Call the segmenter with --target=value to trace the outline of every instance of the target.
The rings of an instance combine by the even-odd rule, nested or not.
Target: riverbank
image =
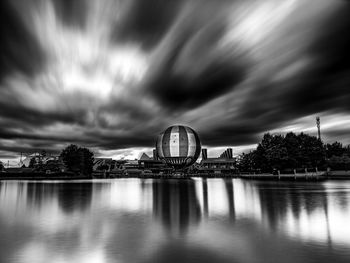
[[[328,179],[325,172],[321,172],[315,173],[317,172],[313,173],[293,174],[267,174],[269,173],[263,174],[241,174],[237,177],[243,179],[256,180],[260,180],[285,181],[323,181]]]
[[[78,175],[71,173],[65,172],[67,173],[51,173],[35,172],[25,173],[17,172],[19,173],[7,172],[0,172],[0,180],[77,180],[88,179],[92,179],[94,178],[90,175]]]
[[[313,181],[336,180],[350,180],[350,171],[333,171],[331,172],[317,172],[289,174],[279,174],[263,173],[255,174],[245,173],[233,174],[227,173],[223,174],[217,173],[192,173],[186,174],[182,173],[168,174],[150,174],[152,173],[145,174],[131,175],[108,173],[103,174],[81,175],[77,175],[70,173],[53,173],[49,174],[37,172],[27,173],[14,173],[0,172],[0,180],[67,180],[106,179],[129,178],[152,179],[169,179],[202,178],[238,178],[248,180],[259,180],[282,181]]]

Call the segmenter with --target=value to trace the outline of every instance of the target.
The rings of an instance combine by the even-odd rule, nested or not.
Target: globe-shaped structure
[[[166,162],[170,166],[176,169],[182,169],[190,166],[195,163],[198,158],[200,154],[201,148],[201,144],[198,135],[192,128],[186,126],[176,125],[168,128],[158,136],[156,144],[156,148],[158,157]]]

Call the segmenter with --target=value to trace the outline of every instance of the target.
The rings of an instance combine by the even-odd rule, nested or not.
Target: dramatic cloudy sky
[[[237,1],[219,0],[90,0],[2,0],[0,5],[0,159],[13,158],[20,152],[27,153],[42,149],[56,153],[69,143],[75,143],[93,149],[98,156],[132,157],[144,150],[149,152],[154,143],[156,135],[171,124],[186,124],[197,130],[204,145],[213,149],[228,146],[236,146],[236,152],[253,146],[265,131],[282,132],[292,131],[316,134],[315,117],[321,116],[323,139],[327,141],[338,140],[346,144],[350,142],[350,50],[350,2],[345,0],[244,0]]]

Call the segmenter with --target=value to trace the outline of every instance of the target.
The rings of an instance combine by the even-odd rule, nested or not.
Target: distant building
[[[159,160],[159,158],[158,154],[157,149],[153,149],[153,159],[155,160]]]
[[[145,161],[154,160],[145,153],[142,153],[142,154],[139,160],[141,160]]]
[[[145,170],[145,169],[148,170],[152,171],[154,173],[165,172],[163,171],[169,170],[169,169],[165,163],[159,159],[157,155],[157,152],[154,148],[153,153],[153,158],[149,157],[147,154],[143,153],[140,158],[138,162],[139,166],[139,168]]]
[[[202,159],[200,165],[200,170],[201,172],[210,173],[228,173],[233,172],[236,168],[237,160],[234,156],[233,158],[233,153],[232,148],[227,148],[219,157],[213,158],[208,158],[207,155],[207,149],[203,149],[202,152]]]
[[[31,168],[26,168],[16,167],[12,167],[10,168],[6,168],[5,171],[7,173],[11,173],[9,174],[13,173],[15,174],[22,173],[26,173],[33,172],[33,169]]]
[[[34,158],[35,164],[36,164],[40,163],[45,164],[49,161],[55,161],[59,160],[59,156],[53,155],[51,155],[47,156],[37,152],[32,154],[31,154],[27,156],[20,162],[20,166],[22,166],[29,167],[30,161],[30,160]]]
[[[127,160],[121,167],[125,175],[130,176],[136,176],[141,175],[142,171],[143,170],[139,169],[139,161],[137,160]]]
[[[204,148],[202,150],[202,159],[206,160],[207,158],[207,150],[208,149]]]
[[[94,158],[93,168],[94,172],[96,170],[101,170],[99,169],[106,170],[110,170],[112,165],[112,158]]]

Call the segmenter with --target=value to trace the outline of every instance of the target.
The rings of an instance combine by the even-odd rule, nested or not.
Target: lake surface
[[[279,182],[245,181],[238,179],[151,180],[133,179],[60,182],[0,181],[0,262],[37,263],[58,263],[151,262],[245,262],[299,262],[350,262],[350,181],[304,182]]]

